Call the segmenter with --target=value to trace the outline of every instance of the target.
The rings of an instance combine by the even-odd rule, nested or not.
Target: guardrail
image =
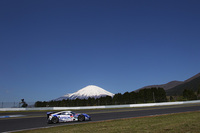
[[[74,107],[45,107],[29,108],[0,108],[0,111],[31,111],[38,110],[36,111],[45,110],[75,110],[92,109],[102,109],[115,108],[136,107],[143,107],[160,106],[176,105],[187,104],[191,104],[200,103],[200,100],[195,100],[193,101],[188,101],[172,102],[168,102],[156,103],[152,103],[136,104],[131,104],[119,105],[115,105],[99,106],[90,106]]]

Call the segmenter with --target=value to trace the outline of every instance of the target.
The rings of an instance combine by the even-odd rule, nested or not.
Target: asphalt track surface
[[[150,116],[168,114],[184,112],[196,111],[200,111],[200,104],[188,104],[184,105],[165,106],[153,107],[133,108],[114,109],[94,110],[74,111],[78,113],[83,112],[88,114],[92,117],[92,121],[88,121],[90,122],[94,122],[107,120],[111,120],[125,118],[130,118],[139,117]],[[0,116],[17,115],[21,115],[21,117],[4,118],[0,118],[0,132],[13,132],[23,130],[40,128],[56,126],[74,124],[79,124],[80,122],[72,122],[65,123],[51,124],[47,124],[46,112],[11,112],[13,113],[0,112]],[[80,123],[85,123],[87,122],[82,122]]]

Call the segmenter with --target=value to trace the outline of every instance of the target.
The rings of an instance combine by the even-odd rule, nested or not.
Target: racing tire
[[[58,123],[59,120],[58,117],[54,117],[56,116],[52,117],[52,120],[51,121],[53,124]]]
[[[78,121],[85,121],[85,116],[83,115],[79,115],[78,117]]]

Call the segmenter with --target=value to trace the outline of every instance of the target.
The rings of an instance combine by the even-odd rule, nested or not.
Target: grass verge
[[[196,111],[198,112],[192,112],[173,114],[156,116],[148,117],[133,118],[114,120],[100,122],[82,123],[83,124],[68,125],[50,128],[46,128],[19,132],[20,133],[41,133],[45,132],[52,133],[77,133],[81,132],[90,133],[100,133],[104,132],[109,133],[118,133],[135,132],[144,133],[142,132],[151,133],[160,133],[165,132],[174,133],[174,132],[178,133],[189,132],[194,133],[198,133],[200,130],[200,111]]]

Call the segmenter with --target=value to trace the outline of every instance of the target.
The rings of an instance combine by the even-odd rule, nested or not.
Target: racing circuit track
[[[140,117],[167,114],[184,112],[195,111],[200,111],[200,103],[196,104],[189,104],[181,105],[165,106],[153,107],[133,108],[114,109],[94,110],[90,110],[74,111],[77,112],[83,112],[89,114],[92,118],[92,122],[100,121],[117,119],[124,118]],[[28,129],[32,129],[44,127],[58,126],[63,125],[73,124],[77,124],[80,122],[57,123],[59,124],[47,124],[46,112],[41,112],[37,111],[39,112],[14,112],[10,113],[0,112],[0,132],[11,132]],[[5,118],[2,116],[9,116],[7,115],[15,116],[13,115],[20,116],[18,117]]]

